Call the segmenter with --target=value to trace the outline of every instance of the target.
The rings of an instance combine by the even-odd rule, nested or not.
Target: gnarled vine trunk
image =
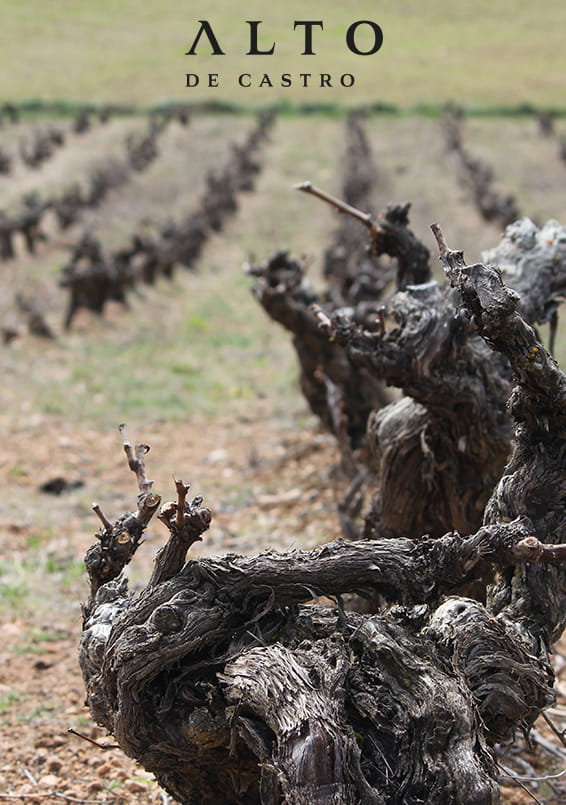
[[[188,486],[176,481],[176,499],[162,506],[158,515],[169,531],[169,540],[157,556],[154,571],[144,591],[131,598],[122,571],[135,552],[147,523],[161,504],[145,473],[145,446],[124,446],[139,486],[138,509],[111,523],[99,512],[103,525],[86,559],[91,585],[79,655],[93,718],[110,731],[127,754],[139,760],[180,803],[353,803],[463,805],[498,802],[498,775],[491,745],[527,728],[554,697],[548,651],[566,624],[566,471],[566,379],[518,311],[518,296],[505,287],[497,267],[464,264],[461,253],[448,251],[439,232],[439,243],[450,281],[460,295],[467,324],[509,361],[514,377],[509,406],[515,423],[514,453],[487,506],[484,525],[468,537],[452,531],[436,539],[421,537],[331,543],[313,550],[184,561],[189,547],[207,530],[211,517],[201,498],[186,501]],[[391,605],[374,615],[345,612],[338,597],[350,592],[384,598]],[[459,594],[463,585],[485,574],[487,566],[501,570],[485,605]],[[319,595],[336,599],[336,606],[307,603]]]
[[[352,447],[367,446],[358,456],[373,471],[373,495],[362,526],[363,536],[374,538],[420,533],[439,536],[453,527],[467,533],[480,527],[483,510],[510,454],[512,423],[505,408],[512,381],[511,367],[505,356],[491,351],[462,312],[459,297],[450,287],[430,281],[429,252],[408,228],[408,206],[390,206],[376,220],[306,183],[299,188],[325,200],[368,228],[373,251],[389,254],[397,260],[397,292],[385,298],[374,283],[364,284],[367,292],[344,307],[335,307],[332,296],[316,295],[296,265],[292,282],[272,268],[282,262],[280,254],[256,270],[254,292],[269,315],[293,332],[293,340],[301,367],[301,387],[313,411],[337,435],[320,375],[330,377],[342,402],[340,421],[354,439]],[[488,259],[501,260],[507,282],[521,294],[521,311],[531,324],[550,322],[552,347],[557,324],[558,308],[566,283],[566,228],[551,220],[540,230],[527,218],[509,225],[499,246],[487,255]],[[393,385],[401,390],[404,397],[385,406],[383,397],[373,400],[370,391]],[[330,337],[325,344],[312,332],[314,316]],[[340,373],[328,371],[329,356],[339,356]],[[366,276],[366,265],[360,265],[360,279]],[[342,516],[350,531],[356,529]]]

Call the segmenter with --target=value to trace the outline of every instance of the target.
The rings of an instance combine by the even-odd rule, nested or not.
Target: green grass
[[[0,697],[0,716],[10,712],[14,704],[21,700],[21,695],[15,690],[10,689],[3,693]]]
[[[45,644],[56,643],[66,639],[69,636],[63,632],[50,629],[46,628],[34,628],[29,631],[24,640],[16,645],[14,650],[16,654],[25,655],[41,655],[45,653]]]
[[[359,1],[354,8],[334,0],[307,6],[300,0],[266,6],[263,0],[248,0],[244,7],[226,0],[201,0],[188,4],[179,0],[163,0],[158,4],[140,4],[135,0],[101,0],[95,4],[66,0],[2,0],[0,97],[7,100],[54,99],[146,105],[172,99],[261,104],[278,101],[351,104],[376,102],[409,106],[419,103],[436,103],[451,99],[466,103],[515,105],[525,103],[553,106],[563,104],[564,53],[563,34],[566,27],[566,5],[560,0],[548,0],[542,8],[525,0],[502,0],[498,3],[439,0],[425,4],[412,0]],[[262,88],[256,85],[266,71],[276,84],[281,73],[329,73],[335,77],[347,72],[354,74],[357,82],[351,89],[310,87]],[[374,20],[384,31],[384,47],[373,56],[354,56],[345,46],[345,30],[355,20]],[[184,56],[196,34],[199,19],[210,20],[226,56],[211,56],[203,46],[196,56]],[[293,31],[293,20],[324,20],[324,31],[315,31],[315,56],[301,56],[301,31]],[[263,20],[259,46],[277,44],[273,56],[247,56],[248,30],[245,20]],[[254,87],[240,88],[234,79],[242,72],[251,72]],[[193,90],[184,88],[186,72],[198,73],[201,85]],[[208,89],[202,86],[209,71],[219,74],[220,87]]]
[[[356,104],[320,101],[308,103],[290,102],[285,99],[263,104],[203,101],[196,99],[185,105],[198,113],[212,114],[222,118],[228,116],[252,116],[263,110],[275,111],[280,118],[317,116],[317,118],[342,119],[354,108],[364,111],[367,115],[440,118],[446,109],[446,101],[418,102],[408,106],[401,106],[397,104],[361,100]],[[460,99],[459,103],[470,118],[531,118],[541,112],[549,113],[556,119],[566,118],[566,106],[559,103],[523,102],[509,104],[504,102],[484,103],[469,102]],[[54,101],[35,99],[31,101],[21,101],[16,103],[22,119],[28,122],[45,122],[47,116],[52,116],[57,120],[72,118],[84,107],[84,102],[59,100]],[[164,112],[176,102],[172,100],[164,103],[115,108],[114,116],[138,117],[156,112]],[[91,104],[92,110],[104,110],[106,103]]]
[[[10,467],[7,471],[7,475],[9,479],[13,480],[24,477],[26,474],[26,472],[20,464],[16,463]]]
[[[140,418],[152,421],[181,421],[195,413],[214,416],[230,410],[236,413],[251,399],[267,391],[282,403],[295,395],[295,360],[281,333],[262,313],[250,292],[251,281],[240,273],[237,266],[233,276],[203,281],[199,275],[183,275],[182,305],[175,309],[180,297],[179,286],[162,281],[149,299],[132,301],[132,310],[113,314],[121,318],[118,327],[109,326],[104,318],[95,323],[101,328],[86,335],[78,328],[67,337],[61,347],[56,347],[47,362],[45,354],[31,354],[27,364],[14,355],[12,380],[8,394],[13,396],[14,411],[23,388],[31,409],[62,416],[69,421],[86,421],[114,428],[118,422]],[[10,478],[18,479],[22,468],[15,465],[9,470]],[[153,307],[152,319],[144,323],[148,307]],[[52,372],[53,362],[57,362],[57,372]]]
[[[11,556],[0,563],[0,617],[10,616],[17,612],[20,618],[32,615],[42,609],[46,600],[52,602],[54,610],[58,608],[60,612],[69,608],[69,600],[78,601],[85,584],[85,570],[83,560],[51,553],[46,556],[39,551],[31,549],[28,553]],[[49,629],[34,629],[17,649],[22,653],[41,653],[41,643],[57,640],[62,636],[60,632]]]

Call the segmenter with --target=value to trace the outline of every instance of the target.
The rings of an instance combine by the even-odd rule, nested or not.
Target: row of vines
[[[124,448],[138,487],[137,507],[112,522],[98,509],[101,527],[86,557],[90,588],[84,616],[80,657],[91,715],[181,803],[344,803],[466,805],[497,802],[503,775],[523,786],[521,760],[509,755],[508,746],[525,734],[562,764],[566,758],[563,707],[551,724],[553,749],[534,723],[555,702],[553,653],[566,624],[565,542],[566,379],[551,355],[559,334],[559,311],[566,292],[566,227],[555,220],[539,221],[520,216],[526,205],[504,188],[506,176],[477,152],[462,110],[448,108],[434,131],[466,215],[478,215],[494,237],[480,262],[467,264],[461,250],[448,248],[444,228],[432,222],[432,234],[414,229],[411,216],[420,199],[393,199],[396,178],[378,158],[379,122],[357,111],[345,120],[335,185],[329,189],[297,176],[305,212],[322,203],[336,214],[319,251],[321,276],[310,277],[308,261],[281,248],[247,266],[250,288],[263,311],[290,335],[297,359],[299,385],[311,413],[334,437],[342,490],[335,509],[342,539],[313,550],[185,561],[188,550],[208,529],[212,515],[201,497],[188,499],[189,486],[175,480],[173,501],[162,505],[146,471],[147,445],[131,446],[124,432]],[[120,187],[159,162],[159,139],[170,125],[194,126],[193,118],[176,110],[126,140],[123,161],[87,179],[88,195],[75,188],[58,198],[23,197],[24,212],[1,220],[1,255],[6,265],[18,259],[13,239],[22,234],[31,259],[51,244],[44,218],[54,210],[70,256],[57,279],[67,298],[63,327],[68,330],[82,309],[101,315],[111,300],[126,307],[136,286],[174,278],[175,267],[196,268],[209,240],[246,212],[283,122],[262,112],[190,190],[191,205],[159,219],[137,221],[118,247],[80,224],[86,207],[104,207]],[[170,532],[144,592],[132,598],[123,574],[155,514]],[[566,790],[561,770],[535,789],[535,801],[560,801]],[[40,335],[41,301],[18,296],[32,331]],[[540,138],[556,135],[539,119]],[[550,172],[563,169],[556,154]],[[549,325],[548,345],[540,334]]]

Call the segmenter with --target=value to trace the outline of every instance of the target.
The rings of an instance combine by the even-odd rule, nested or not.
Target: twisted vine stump
[[[529,218],[523,218],[508,226],[499,244],[483,254],[483,259],[500,267],[504,280],[520,295],[520,311],[528,322],[539,324],[550,323],[549,349],[553,352],[558,324],[559,305],[564,301],[566,290],[566,228],[555,220],[549,220],[539,229]]]
[[[374,333],[340,312],[327,316],[321,308],[317,312],[321,328],[335,342],[341,346],[352,363],[374,376],[402,389],[403,398],[374,412],[368,418],[369,463],[378,481],[365,523],[365,537],[376,537],[423,533],[436,537],[453,528],[465,533],[480,527],[483,510],[509,456],[512,427],[504,407],[511,390],[511,372],[506,361],[492,353],[459,307],[459,299],[452,289],[431,283],[412,286],[392,297],[387,310],[392,326]]]
[[[247,267],[248,273],[255,277],[253,292],[267,314],[291,333],[300,368],[300,386],[311,410],[338,439],[343,459],[348,452],[360,446],[365,437],[369,415],[387,404],[391,398],[379,376],[350,360],[339,340],[332,342],[319,330],[314,306],[322,306],[329,311],[352,311],[352,320],[374,330],[381,328],[383,295],[394,277],[389,268],[360,257],[368,250],[359,237],[353,257],[361,261],[355,273],[355,260],[348,259],[348,271],[333,273],[327,269],[328,288],[320,294],[316,292],[305,274],[303,266],[284,251],[277,252],[261,266]],[[409,205],[391,205],[374,220],[371,214],[363,212],[319,189],[307,181],[296,188],[323,200],[343,214],[345,220],[363,224],[370,232],[370,253],[375,257],[386,254],[396,259],[396,280],[398,288],[428,280],[430,276],[428,249],[417,239],[408,226]]]
[[[367,370],[352,363],[339,343],[330,341],[319,327],[313,306],[324,302],[308,280],[302,264],[290,257],[289,253],[281,250],[260,266],[246,266],[247,273],[254,277],[253,293],[269,316],[291,333],[300,369],[299,381],[302,392],[311,410],[340,441],[342,428],[346,430],[346,451],[358,446],[365,435],[368,417],[372,411],[386,404],[389,398],[380,381],[371,377]],[[344,425],[341,411],[348,415]]]
[[[499,802],[498,770],[491,746],[528,728],[554,697],[548,652],[566,624],[566,378],[519,312],[519,298],[503,284],[498,268],[481,264],[465,266],[461,252],[450,251],[437,229],[441,255],[468,322],[492,348],[505,355],[514,372],[510,408],[515,424],[515,451],[486,508],[485,525],[468,537],[452,531],[437,539],[415,538],[331,543],[310,551],[186,560],[187,551],[207,530],[212,516],[200,497],[188,500],[188,485],[175,481],[175,499],[162,505],[145,470],[146,446],[123,445],[140,489],[136,509],[112,522],[97,508],[102,527],[86,557],[91,592],[85,607],[80,657],[91,715],[181,803],[298,805],[360,803],[387,805],[475,805]],[[145,590],[131,596],[122,570],[135,553],[149,520],[157,511],[169,534]],[[379,593],[390,605],[374,616],[343,611],[339,596],[350,592],[372,596]],[[459,595],[463,585],[485,574],[486,567],[499,568],[498,578],[485,604]],[[320,595],[336,600],[336,606],[308,603]]]
[[[512,423],[505,406],[512,384],[512,370],[505,356],[492,352],[461,310],[459,297],[449,286],[430,281],[429,252],[408,227],[408,206],[390,206],[377,219],[305,182],[297,188],[322,200],[367,229],[371,251],[397,258],[397,292],[384,301],[361,267],[359,287],[363,285],[368,293],[347,307],[336,308],[330,295],[316,295],[305,277],[296,271],[284,273],[281,254],[253,272],[259,278],[253,290],[267,313],[292,332],[301,368],[301,387],[314,413],[338,436],[342,457],[345,453],[334,421],[344,421],[354,446],[367,445],[368,450],[359,454],[375,477],[373,495],[363,523],[363,536],[374,538],[420,533],[440,536],[452,527],[467,533],[480,527],[485,506],[510,454]],[[540,230],[527,218],[509,225],[499,246],[487,254],[487,259],[501,262],[507,281],[521,296],[521,311],[530,323],[550,323],[551,351],[558,322],[558,310],[566,285],[566,228],[551,220]],[[400,389],[404,396],[398,401],[384,406],[383,395],[372,404],[373,388],[383,389],[383,383]],[[331,416],[330,396],[322,381],[319,366],[332,381],[341,404],[341,419]],[[340,515],[345,536],[357,528],[351,517]],[[329,336],[326,345],[313,331],[313,316],[317,316],[321,330]]]
[[[388,255],[396,260],[396,290],[404,290],[408,285],[419,284],[429,281],[431,276],[429,261],[429,250],[415,235],[409,226],[409,211],[412,204],[390,204],[376,217],[367,212],[363,212],[356,207],[331,195],[307,181],[297,185],[296,189],[322,200],[346,216],[356,220],[367,228],[370,237],[369,254],[376,256]],[[384,273],[390,279],[384,268],[375,265],[369,271],[377,276],[371,279],[375,289],[372,301],[376,301],[375,288],[381,296],[385,288],[385,283],[379,275]],[[350,304],[354,304],[359,299],[351,293],[345,299]]]
[[[392,298],[388,309],[395,325],[382,336],[366,332],[344,319],[330,330],[355,362],[403,390],[403,400],[371,415],[368,424],[372,463],[379,482],[365,523],[365,535],[417,533],[421,530],[436,536],[453,527],[465,532],[478,528],[487,501],[509,455],[512,425],[505,404],[511,390],[512,366],[504,354],[491,353],[461,308],[460,299],[450,288],[430,283],[410,287]],[[527,218],[509,225],[499,245],[483,257],[501,265],[506,280],[519,295],[520,311],[529,323],[550,323],[550,345],[552,351],[558,322],[558,311],[566,281],[566,228],[551,220],[540,230]]]

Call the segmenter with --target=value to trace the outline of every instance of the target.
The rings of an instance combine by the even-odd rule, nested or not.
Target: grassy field
[[[132,0],[102,0],[95,4],[61,0],[45,3],[38,0],[2,0],[0,35],[0,99],[15,101],[32,98],[149,104],[173,98],[191,101],[206,99],[227,100],[251,105],[285,100],[296,103],[324,101],[347,105],[379,101],[407,106],[456,100],[469,105],[515,105],[529,102],[541,106],[563,105],[566,62],[562,36],[566,26],[566,6],[559,0],[549,0],[541,7],[524,0],[503,0],[497,3],[438,0],[425,4],[411,0],[384,0],[378,4],[362,0],[353,9],[336,0],[304,4],[296,0],[268,7],[259,0],[250,0],[243,6],[223,0],[200,1],[188,4],[177,0],[141,4]],[[383,48],[373,56],[353,55],[345,45],[345,31],[356,20],[371,20],[379,24],[384,34]],[[194,39],[201,19],[210,21],[225,56],[210,56],[202,41],[195,56],[184,56]],[[315,29],[315,56],[302,56],[302,34],[292,29],[294,20],[323,20],[324,30]],[[246,20],[263,20],[258,42],[261,50],[277,44],[273,56],[245,56],[250,44]],[[362,51],[372,45],[368,29],[360,28],[358,46]],[[353,73],[356,83],[350,88],[340,87],[338,77],[344,73]],[[199,87],[185,89],[185,73],[199,73]],[[251,87],[239,87],[235,78],[243,72],[251,73]],[[219,87],[208,89],[205,80],[209,72],[219,73]],[[334,76],[333,88],[320,88],[320,72]],[[277,86],[281,74],[290,72],[294,84],[288,88]],[[303,87],[298,76],[302,71],[313,74],[312,86]],[[258,85],[264,73],[270,74],[274,88]]]

